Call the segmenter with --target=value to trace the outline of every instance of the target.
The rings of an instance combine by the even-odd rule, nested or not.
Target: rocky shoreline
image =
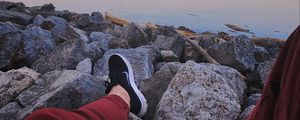
[[[214,33],[209,32],[197,33],[182,26],[178,28],[171,26],[155,25],[155,28],[131,22],[125,25],[117,24],[107,19],[98,11],[91,14],[80,14],[68,11],[61,11],[55,10],[55,6],[51,4],[45,4],[41,6],[27,7],[22,3],[0,1],[0,120],[22,119],[33,111],[45,107],[55,107],[69,110],[74,109],[98,99],[104,95],[105,88],[104,83],[108,78],[107,60],[112,53],[119,53],[128,58],[133,67],[136,82],[148,101],[148,111],[142,119],[130,114],[130,119],[158,120],[163,119],[205,119],[244,120],[254,107],[261,94],[264,83],[280,50],[284,44],[284,41],[272,38],[250,38],[244,35],[234,36],[224,32]],[[202,48],[215,60],[222,65],[211,64],[187,41],[179,31],[186,33],[192,33],[192,41]]]

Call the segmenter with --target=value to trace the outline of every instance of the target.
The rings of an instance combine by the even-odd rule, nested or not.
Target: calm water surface
[[[90,13],[93,11],[101,11],[99,12],[110,11],[117,15],[128,19],[135,22],[142,23],[151,22],[164,25],[171,25],[178,26],[182,25],[190,28],[198,32],[210,31],[214,32],[221,31],[230,32],[228,28],[223,25],[227,23],[234,24],[251,30],[257,36],[266,36],[286,39],[291,32],[299,25],[299,0],[8,0],[14,2],[21,1],[28,6],[32,6],[41,5],[45,3],[52,3],[55,5],[57,10],[68,10],[80,13]]]

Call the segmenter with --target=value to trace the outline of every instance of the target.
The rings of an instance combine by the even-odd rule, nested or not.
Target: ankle
[[[113,95],[111,94],[116,95],[120,97],[126,102],[130,109],[130,97],[127,91],[120,85],[115,85],[117,86],[112,87],[111,91],[107,94],[109,95]]]

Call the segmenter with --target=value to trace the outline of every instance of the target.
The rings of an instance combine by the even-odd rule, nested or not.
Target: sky
[[[53,3],[56,7],[57,10],[68,10],[80,13],[90,13],[94,11],[99,11],[103,13],[109,11],[117,15],[138,23],[142,23],[151,22],[164,25],[170,25],[179,26],[181,25],[186,26],[198,32],[211,31],[215,32],[220,31],[228,32],[228,28],[223,25],[229,23],[244,27],[248,26],[250,30],[258,36],[268,37],[287,38],[290,33],[300,24],[299,11],[299,0],[82,0],[78,1],[72,0],[8,0],[15,2],[21,1],[27,5],[25,6],[32,6],[41,5],[47,3]]]

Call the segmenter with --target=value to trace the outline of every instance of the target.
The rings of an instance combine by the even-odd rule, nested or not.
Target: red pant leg
[[[67,111],[62,109],[48,108],[42,109],[35,112],[26,117],[26,120],[104,120],[102,119],[109,120],[128,120],[129,108],[125,101],[120,97],[116,95],[108,95],[94,102],[88,104],[78,109],[71,111]]]

